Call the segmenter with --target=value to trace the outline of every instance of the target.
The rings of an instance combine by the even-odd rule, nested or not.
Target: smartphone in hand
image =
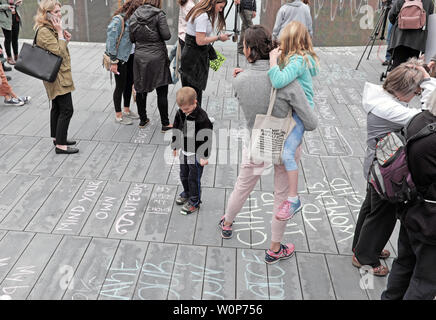
[[[47,11],[46,16],[48,21],[50,21],[55,18],[55,16],[48,12]]]

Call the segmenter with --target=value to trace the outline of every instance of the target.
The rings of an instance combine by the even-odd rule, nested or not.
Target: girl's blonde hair
[[[279,64],[281,68],[285,67],[288,63],[291,56],[296,55],[301,55],[310,67],[310,62],[307,55],[311,55],[314,59],[317,65],[319,65],[319,59],[314,51],[312,43],[311,37],[306,27],[301,23],[297,21],[292,21],[283,29],[280,35],[280,47],[282,52],[279,58]]]
[[[36,30],[40,27],[44,25],[51,25],[51,23],[47,18],[47,12],[53,11],[57,5],[62,6],[60,2],[57,0],[41,0],[38,7],[36,15],[34,17],[34,21],[35,21],[33,29]]]

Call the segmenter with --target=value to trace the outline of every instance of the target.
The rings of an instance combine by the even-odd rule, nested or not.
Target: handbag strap
[[[39,30],[39,26],[36,31],[33,43],[33,46],[37,45],[36,44],[37,35]]]
[[[125,26],[124,19],[121,15],[116,15],[121,19],[122,23],[122,30],[120,35],[117,41],[116,49],[118,50],[122,37],[124,33]]]
[[[275,103],[277,90],[276,89],[272,87],[271,89],[270,100],[268,109],[267,114],[269,116],[271,116],[273,108]]]

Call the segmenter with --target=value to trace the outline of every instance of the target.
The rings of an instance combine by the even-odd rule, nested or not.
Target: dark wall
[[[377,22],[378,16],[378,0],[310,0],[311,13],[313,22],[314,36],[314,44],[317,46],[343,46],[364,45],[368,40]],[[287,2],[293,2],[286,0],[262,0],[261,24],[267,26],[271,31],[274,25],[276,14],[281,5]]]
[[[105,42],[106,38],[106,28],[114,11],[118,8],[118,0],[61,0],[63,16],[64,27],[72,33],[73,41],[100,42]],[[34,34],[32,29],[33,25],[33,17],[36,13],[37,9],[37,0],[26,0],[22,8],[23,22],[22,32],[20,35],[21,38],[33,38]],[[175,0],[163,0],[164,4],[163,9],[167,14],[168,21],[173,37],[169,42],[171,43],[175,41],[177,36],[178,11],[178,7]]]
[[[378,18],[377,11],[378,0],[310,0],[311,13],[314,24],[314,43],[318,46],[338,46],[365,45]],[[72,33],[74,41],[104,42],[106,38],[106,29],[112,14],[118,6],[118,0],[63,0],[64,26]],[[283,0],[257,0],[260,8],[260,23],[272,29],[277,11],[283,3],[291,1]],[[24,24],[20,38],[32,38],[34,34],[32,29],[34,16],[36,12],[37,0],[25,0],[22,8]],[[173,36],[169,43],[175,42],[177,36],[178,6],[175,0],[163,0],[164,7]]]

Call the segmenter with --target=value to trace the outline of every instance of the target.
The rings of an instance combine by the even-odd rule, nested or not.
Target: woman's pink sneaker
[[[279,211],[275,216],[277,220],[283,221],[291,219],[294,215],[300,211],[301,211],[302,207],[300,199],[298,199],[298,201],[294,203],[287,200],[286,200],[280,205],[279,210]]]
[[[293,256],[295,248],[294,244],[290,243],[289,243],[285,245],[284,244],[280,244],[280,248],[279,252],[275,252],[269,249],[266,251],[265,258],[265,262],[268,264],[273,264],[279,261],[280,260],[291,258]]]

